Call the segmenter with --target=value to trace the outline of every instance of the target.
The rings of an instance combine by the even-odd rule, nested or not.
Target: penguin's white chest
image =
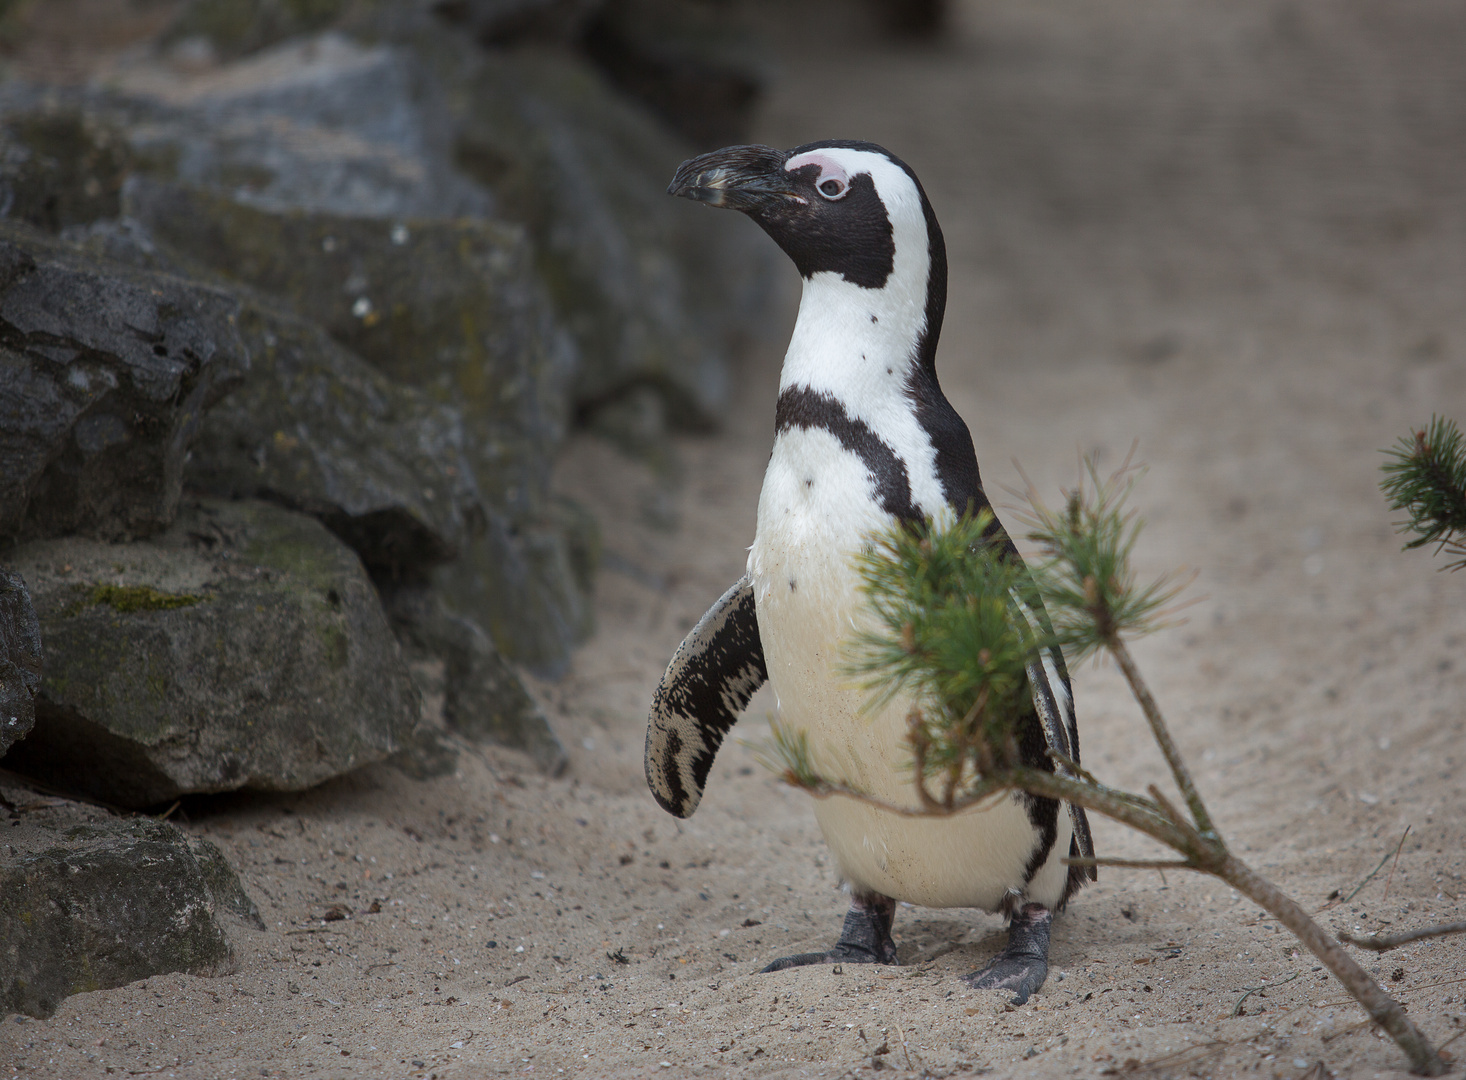
[[[764,657],[784,726],[806,733],[817,769],[894,805],[918,807],[905,737],[911,701],[901,696],[879,711],[862,711],[868,695],[843,669],[849,658],[849,643],[865,622],[864,601],[854,560],[870,533],[890,527],[895,519],[875,501],[868,466],[827,430],[790,428],[777,437],[760,499],[756,537],[749,559]],[[839,796],[815,801],[815,815],[844,877],[857,889],[933,907],[970,906],[996,910],[1014,890],[1040,903],[1056,903],[1063,891],[1066,869],[1056,858],[1069,848],[1067,815],[1060,814],[1053,858],[1029,881],[1029,862],[1040,838],[1019,800],[1003,796],[990,806],[951,818],[908,818]]]

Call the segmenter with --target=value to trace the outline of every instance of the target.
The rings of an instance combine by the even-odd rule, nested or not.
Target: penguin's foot
[[[899,963],[895,945],[890,932],[895,910],[895,900],[879,894],[856,894],[846,915],[840,939],[830,951],[797,954],[777,959],[761,970],[763,974],[800,966],[840,963],[876,963],[894,965]]]
[[[1040,904],[1027,904],[1010,920],[1008,944],[985,968],[962,977],[963,981],[975,989],[1011,990],[1015,995],[1011,1003],[1016,1006],[1024,1004],[1042,985],[1046,977],[1052,912]]]

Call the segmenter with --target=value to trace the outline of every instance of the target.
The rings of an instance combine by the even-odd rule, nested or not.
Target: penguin
[[[934,360],[946,305],[947,271],[944,239],[930,202],[911,167],[878,145],[857,141],[821,141],[786,150],[737,145],[687,160],[675,172],[668,193],[750,216],[793,261],[803,281],[802,299],[781,372],[773,439],[745,575],[714,604],[678,648],[653,696],[645,749],[645,777],[658,804],[680,818],[695,812],[721,741],[757,689],[770,682],[784,727],[805,734],[817,768],[895,806],[919,808],[905,736],[911,703],[900,696],[871,713],[864,692],[841,672],[845,644],[866,616],[854,559],[873,533],[899,522],[941,528],[963,514],[993,510],[983,488],[970,432],[939,387]],[[950,817],[910,817],[842,796],[815,800],[814,814],[852,899],[840,936],[829,950],[775,958],[766,973],[818,963],[899,963],[891,929],[897,901],[929,907],[975,907],[1008,917],[1008,943],[984,968],[963,977],[972,988],[1007,990],[1020,1005],[1045,982],[1052,917],[1096,870],[1064,864],[1064,856],[1094,856],[1084,808],[1012,791],[987,804]],[[1032,705],[1016,732],[1024,762],[1047,770],[1058,768],[1048,750],[1078,763],[1079,747],[1070,679],[1061,652],[1053,647],[1028,667]],[[1005,559],[1022,559],[995,516],[992,538]]]

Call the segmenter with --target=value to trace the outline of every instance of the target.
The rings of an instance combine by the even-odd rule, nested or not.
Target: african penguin
[[[931,206],[912,169],[878,145],[830,140],[783,151],[761,146],[733,146],[682,163],[668,193],[741,211],[758,223],[793,261],[803,278],[803,296],[782,371],[772,454],[766,472],[746,574],[723,595],[681,644],[654,695],[645,751],[646,776],[657,803],[680,818],[695,811],[719,744],[753,693],[767,680],[773,685],[783,725],[806,733],[816,766],[894,805],[918,807],[905,737],[910,702],[899,697],[877,713],[861,712],[867,695],[840,674],[844,645],[865,615],[853,558],[869,534],[898,522],[948,524],[965,511],[988,510],[969,431],[938,387],[935,354],[946,302],[946,246]],[[1051,916],[1094,871],[1065,867],[1061,857],[1094,853],[1084,810],[1015,792],[952,818],[907,817],[843,797],[815,800],[815,816],[853,898],[841,936],[830,950],[775,959],[764,971],[824,962],[898,962],[890,931],[897,900],[933,907],[972,906],[1009,915],[1009,943],[987,967],[964,978],[973,987],[1013,990],[1020,1004],[1045,980]],[[1020,752],[1033,765],[1052,770],[1051,748],[1078,762],[1079,751],[1069,678],[1056,648],[1029,667],[1033,707],[1020,729]],[[1004,558],[1021,558],[998,525]]]

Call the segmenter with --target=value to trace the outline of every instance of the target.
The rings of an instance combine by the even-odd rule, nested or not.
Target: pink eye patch
[[[824,198],[834,200],[842,197],[849,191],[850,177],[845,168],[831,157],[818,151],[813,151],[790,158],[784,166],[786,171],[793,172],[812,166],[818,167],[820,171],[815,181],[815,188]]]

